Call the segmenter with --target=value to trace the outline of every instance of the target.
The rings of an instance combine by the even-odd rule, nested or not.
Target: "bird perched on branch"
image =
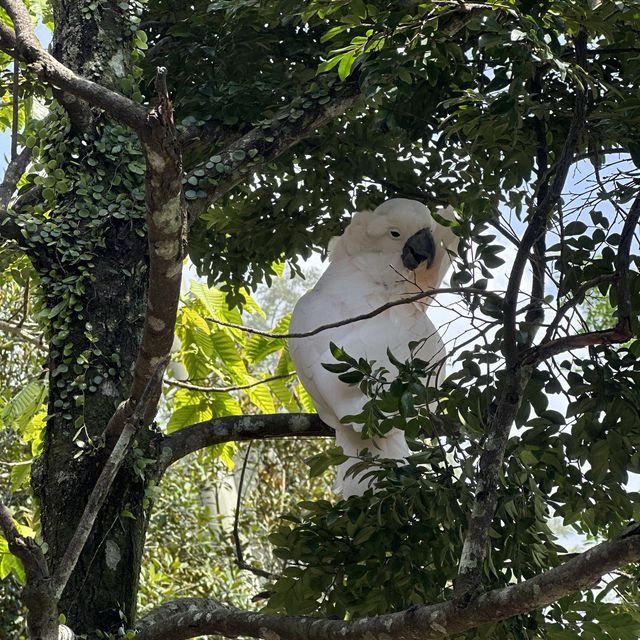
[[[360,414],[368,399],[358,386],[345,384],[321,365],[336,362],[330,350],[330,343],[334,343],[355,359],[363,358],[395,372],[386,350],[402,362],[409,357],[409,342],[425,339],[425,343],[420,352],[420,359],[436,362],[445,356],[443,341],[425,312],[429,297],[416,302],[394,306],[368,319],[350,323],[349,319],[372,311],[388,303],[440,286],[458,246],[458,239],[450,228],[434,221],[428,208],[419,202],[406,199],[390,199],[374,210],[357,212],[342,235],[329,242],[329,266],[315,286],[298,301],[291,320],[291,332],[307,333],[324,324],[345,321],[343,325],[303,338],[290,340],[290,350],[299,378],[311,397],[321,419],[336,430],[336,442],[347,456],[355,456],[365,448],[382,458],[402,460],[410,454],[403,431],[395,429],[373,441],[361,438],[361,425],[340,423],[343,416]],[[367,482],[345,473],[354,463],[353,458],[338,466],[336,487],[344,496],[361,495],[367,488]],[[453,210],[449,207],[436,212],[444,219],[453,220]]]

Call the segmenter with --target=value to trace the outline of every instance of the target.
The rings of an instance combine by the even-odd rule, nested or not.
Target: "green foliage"
[[[159,43],[146,64],[167,64],[182,126],[207,125],[211,148],[192,145],[185,161],[190,174],[187,199],[202,198],[203,181],[234,170],[220,152],[227,140],[256,126],[276,137],[279,118],[290,122],[356,83],[364,96],[344,117],[266,165],[255,149],[251,183],[238,186],[205,213],[191,236],[189,251],[200,271],[237,305],[258,282],[271,280],[275,259],[293,268],[344,226],[343,212],[370,207],[391,196],[416,197],[429,203],[451,202],[459,210],[460,258],[450,282],[496,295],[465,294],[457,308],[480,338],[450,349],[453,371],[439,390],[429,388],[426,362],[398,363],[400,378],[334,349],[334,369],[345,384],[357,384],[372,398],[361,415],[346,419],[363,424],[365,435],[402,427],[413,440],[415,460],[399,470],[366,458],[357,463],[377,476],[381,491],[338,503],[304,501],[272,535],[278,557],[288,562],[269,602],[270,610],[355,617],[447,597],[455,573],[477,465],[497,394],[507,375],[502,368],[502,275],[513,254],[503,250],[508,237],[517,241],[536,197],[535,182],[542,172],[541,144],[549,167],[559,158],[570,124],[577,89],[588,88],[587,115],[577,149],[603,174],[604,152],[615,149],[637,158],[640,130],[637,7],[636,2],[493,2],[466,12],[444,3],[314,1],[302,8],[290,2],[213,2],[201,7],[157,0],[148,9],[165,22],[149,30],[149,43]],[[484,576],[488,588],[527,578],[562,561],[564,554],[547,523],[552,516],[595,538],[613,535],[638,515],[638,495],[625,485],[637,462],[637,341],[620,348],[600,348],[538,367],[529,382],[507,450],[503,481]],[[638,186],[637,172],[625,169],[608,191],[602,185],[553,214],[545,263],[558,285],[544,301],[547,321],[572,300],[582,281],[614,274],[621,222],[604,202],[626,203]],[[545,612],[517,618],[474,633],[469,637],[513,638],[630,636],[636,628],[634,580],[623,577],[615,584],[616,605],[590,594],[561,601]],[[192,375],[214,376],[215,355],[232,364],[237,378],[217,376],[217,384],[240,381],[243,368],[222,345],[245,340],[224,328],[219,354],[211,341],[212,327],[203,327],[183,348],[205,355],[191,364]],[[246,365],[281,353],[277,341],[255,337],[244,342]],[[589,34],[588,64],[576,65],[573,39],[582,28]],[[310,458],[313,475],[344,459],[334,450]],[[524,316],[518,318],[517,346],[525,348],[535,330]],[[631,272],[634,333],[638,330],[637,268]],[[615,312],[615,287],[605,281],[599,288]],[[309,397],[299,388],[294,399],[309,410]],[[285,382],[276,399],[290,407]],[[267,52],[267,67],[255,52]],[[195,362],[211,360],[198,372]]]
[[[366,434],[384,434],[392,427],[405,429],[415,452],[404,467],[369,453],[354,461],[349,473],[364,473],[375,478],[375,489],[339,502],[301,502],[270,537],[276,556],[289,562],[281,578],[275,582],[268,608],[293,613],[343,616],[361,616],[405,609],[417,603],[439,601],[450,596],[464,537],[464,522],[472,506],[475,482],[474,460],[481,450],[483,434],[472,432],[456,421],[457,414],[433,417],[434,401],[444,404],[452,390],[436,392],[424,386],[433,367],[415,356],[405,363],[391,358],[400,375],[393,382],[387,379],[389,372],[356,360],[334,345],[331,350],[338,363],[325,367],[336,372],[345,384],[358,384],[370,398],[361,415],[346,417],[345,421],[363,424]],[[563,551],[547,523],[552,513],[548,505],[549,494],[557,485],[545,481],[549,464],[561,471],[564,462],[552,442],[542,444],[540,431],[533,437],[526,431],[522,439],[512,438],[509,442],[505,480],[491,534],[491,548],[485,564],[485,583],[497,587],[532,576],[561,561]],[[484,630],[480,637],[508,638],[516,631],[524,634],[543,625],[544,618],[530,616]],[[333,449],[308,459],[312,476],[346,460],[339,449]],[[562,415],[549,412],[547,418],[562,422]],[[461,390],[456,393],[455,402],[466,392]],[[411,349],[419,354],[418,342]]]
[[[388,349],[387,354],[391,363],[397,371],[390,380],[390,371],[382,367],[374,368],[375,363],[369,362],[362,358],[357,361],[335,344],[330,343],[331,353],[338,363],[321,365],[327,370],[337,374],[340,381],[352,385],[357,384],[364,395],[369,397],[360,414],[340,417],[343,424],[361,424],[363,437],[370,438],[376,435],[385,435],[395,428],[403,430],[407,438],[415,438],[420,434],[433,433],[433,428],[430,423],[430,414],[429,403],[434,401],[436,389],[428,386],[442,366],[443,362],[429,362],[417,357],[427,338],[409,344],[410,358],[405,362],[398,361]]]
[[[251,600],[262,588],[262,580],[240,571],[234,561],[235,551],[231,537],[234,509],[229,510],[229,499],[235,505],[236,495],[224,485],[237,486],[240,472],[236,444],[227,444],[209,448],[190,457],[188,461],[171,467],[153,493],[154,506],[141,578],[141,607],[146,608],[187,592],[192,596],[214,597],[237,606],[253,607]],[[221,387],[256,383],[262,378],[291,373],[291,361],[282,339],[264,339],[270,348],[255,349],[255,336],[216,324],[215,320],[238,323],[244,321],[239,311],[228,307],[223,291],[209,288],[194,280],[179,312],[177,332],[182,342],[182,351],[174,356],[184,364],[189,374],[189,381],[201,386]],[[303,459],[318,452],[319,444],[313,441],[290,441],[254,443],[249,458],[239,520],[239,529],[246,561],[260,568],[279,572],[281,562],[272,555],[266,538],[283,510],[293,508],[297,500],[323,496],[328,489],[328,476],[309,481]],[[273,412],[283,409],[300,410],[297,397],[303,388],[291,377],[244,389],[224,392],[208,392],[181,388],[167,393],[163,413],[171,414],[165,429],[172,431],[201,420],[242,413]],[[247,297],[245,320],[251,324],[268,322],[259,302]],[[288,328],[288,314],[276,326],[278,331]],[[292,300],[284,300],[284,307],[291,306]],[[205,496],[206,492],[216,497],[213,501]]]
[[[185,388],[179,389],[172,397],[172,411],[166,430],[172,431],[193,423],[224,415],[239,415],[247,411],[246,401],[260,413],[274,413],[277,407],[284,405],[291,410],[300,410],[296,400],[297,385],[283,376],[293,375],[293,367],[283,339],[262,338],[215,322],[242,324],[243,319],[239,311],[229,307],[221,290],[207,287],[196,281],[192,281],[189,294],[185,297],[178,315],[177,334],[181,339],[183,349],[176,357],[183,362],[189,375],[189,381],[198,386],[213,386],[220,390],[211,393]],[[244,291],[247,311],[261,319],[265,314],[258,304]],[[275,371],[271,373],[256,370],[270,355],[275,365]],[[288,315],[275,326],[277,333],[287,329],[289,320]],[[282,375],[282,378],[261,384],[260,380]],[[243,386],[241,398],[234,389]]]
[[[432,424],[423,386],[418,394],[419,379],[429,373],[423,361],[394,362],[401,375],[391,384],[385,378],[386,372],[354,359],[333,344],[332,352],[339,364],[331,365],[346,384],[358,384],[371,397],[360,416],[350,416],[345,420],[363,424],[368,433],[382,433],[391,413],[397,429],[418,422],[420,439],[411,441],[414,453],[403,466],[362,453],[349,472],[374,477],[375,491],[370,489],[362,496],[339,501],[304,501],[286,515],[270,537],[276,556],[288,562],[280,578],[273,583],[267,610],[295,614],[356,617],[406,609],[418,603],[441,601],[450,597],[464,538],[464,523],[472,506],[475,489],[475,461],[482,448],[483,431],[474,431],[447,412]],[[519,436],[510,438],[505,457],[504,477],[484,568],[484,585],[490,589],[526,579],[562,562],[566,554],[548,523],[552,516],[562,516],[565,525],[593,536],[612,537],[639,515],[640,495],[625,488],[631,455],[639,443],[632,430],[622,435],[611,427],[599,441],[588,435],[591,428],[583,415],[570,432],[561,412],[537,407],[538,416],[522,422]],[[467,634],[469,638],[562,638],[564,628],[596,638],[608,638],[613,631],[631,639],[639,626],[640,616],[635,605],[636,585],[632,576],[620,575],[594,599],[592,593],[562,600],[547,611],[511,619]],[[338,448],[308,458],[311,476],[323,473],[329,467],[346,461]],[[441,407],[459,406],[466,391],[452,386],[440,392]],[[534,376],[530,398],[540,393],[542,376]],[[612,605],[604,596],[612,591],[625,605]],[[606,385],[594,384],[588,395],[606,393]],[[604,626],[603,635],[596,635],[594,619]],[[616,424],[619,407],[606,412]],[[570,406],[566,409],[567,419],[575,410]],[[583,361],[583,370],[595,370]],[[466,376],[464,369],[452,379]],[[601,397],[594,406],[605,406]],[[411,407],[402,416],[403,404]],[[409,392],[412,401],[403,400]]]
[[[99,125],[97,137],[72,135],[66,112],[58,106],[45,121],[31,123],[26,143],[34,148],[35,161],[21,191],[40,190],[41,198],[18,218],[23,234],[29,246],[40,258],[34,262],[42,289],[37,319],[45,325],[53,367],[50,380],[60,388],[53,409],[81,433],[85,424],[81,408],[84,390],[93,392],[100,381],[118,376],[118,354],[102,354],[90,324],[85,322],[83,332],[78,336],[77,324],[85,318],[86,294],[95,278],[95,270],[108,236],[133,224],[134,233],[144,235],[144,192],[142,186],[144,163],[137,139],[124,127],[105,121]],[[82,446],[87,444],[88,436],[84,435],[77,442]],[[84,376],[91,364],[93,368],[92,379]],[[135,268],[144,273],[146,266],[138,264]],[[133,276],[122,264],[123,275]]]
[[[371,472],[377,477],[377,492],[332,503],[325,500],[299,503],[296,515],[290,514],[269,539],[275,547],[275,556],[291,561],[274,587],[267,609],[299,614],[317,613],[339,617],[371,615],[385,611],[396,611],[421,602],[438,601],[448,594],[451,579],[455,576],[456,559],[462,544],[462,529],[458,524],[465,516],[464,508],[470,505],[469,487],[446,467],[434,472],[442,461],[439,449],[435,449],[415,458],[410,465],[396,468],[393,463],[385,463],[383,469]],[[417,464],[429,465],[428,471]]]
[[[149,11],[163,26],[149,32],[149,42],[162,42],[147,63],[167,65],[180,121],[186,126],[206,123],[214,139],[208,149],[194,150],[186,159],[187,168],[194,171],[187,197],[198,198],[198,177],[231,170],[232,166],[217,166],[224,141],[254,125],[273,126],[279,117],[288,118],[326,100],[344,77],[359,85],[365,98],[341,120],[322,127],[322,142],[312,138],[267,164],[253,163],[253,185],[230,193],[205,214],[191,238],[190,255],[211,283],[226,281],[232,301],[242,303],[241,287],[251,287],[273,275],[272,262],[283,258],[295,267],[299,255],[307,256],[340,230],[343,211],[370,206],[395,193],[453,203],[473,223],[498,220],[497,206],[507,204],[520,215],[530,198],[522,187],[534,177],[539,124],[543,123],[550,161],[559,155],[571,117],[575,83],[590,87],[586,130],[579,150],[636,150],[640,120],[636,91],[640,69],[633,51],[638,7],[632,2],[602,2],[595,6],[565,1],[544,4],[488,2],[487,9],[461,13],[451,34],[447,31],[453,9],[445,3],[313,2],[301,9],[295,2],[216,2],[196,6],[157,0],[149,4]],[[581,25],[590,33],[594,54],[586,71],[575,65],[572,38]],[[255,51],[269,52],[267,66]]]
[[[136,101],[155,100],[155,67],[166,65],[179,126],[205,128],[185,153],[185,198],[193,203],[246,160],[247,177],[203,214],[190,233],[189,253],[208,284],[194,283],[179,313],[180,358],[194,385],[216,387],[212,392],[185,388],[167,391],[162,423],[169,432],[201,420],[243,413],[314,410],[308,394],[291,378],[292,366],[283,340],[248,335],[215,322],[267,321],[248,293],[316,251],[345,226],[344,212],[370,207],[391,196],[415,197],[432,204],[450,201],[459,211],[460,256],[451,286],[472,286],[480,292],[460,296],[463,321],[477,329],[477,339],[451,345],[452,373],[438,390],[428,387],[429,367],[419,356],[396,364],[400,378],[334,348],[334,369],[345,384],[357,384],[371,399],[362,415],[348,418],[376,435],[398,426],[412,439],[413,458],[401,469],[367,456],[355,463],[376,477],[380,491],[344,501],[312,500],[328,488],[319,475],[344,459],[335,449],[319,455],[316,446],[280,443],[257,446],[248,464],[255,477],[241,518],[249,560],[280,573],[267,607],[297,613],[352,616],[399,609],[449,596],[475,485],[475,471],[498,392],[506,377],[501,357],[503,272],[514,252],[502,250],[509,238],[516,243],[539,194],[535,181],[558,160],[569,130],[577,91],[587,88],[587,111],[577,150],[593,164],[595,186],[575,203],[569,197],[550,219],[545,265],[554,283],[543,302],[547,327],[564,305],[573,305],[582,282],[599,277],[602,305],[580,323],[574,317],[549,328],[562,332],[608,328],[619,304],[613,278],[620,246],[620,211],[637,191],[640,141],[638,5],[631,0],[531,2],[500,0],[473,7],[456,3],[314,0],[303,5],[290,1],[222,0],[205,3],[133,0],[118,6],[128,14],[133,66],[120,88]],[[129,256],[127,238],[144,235],[141,151],[132,133],[96,114],[96,132],[80,135],[25,68],[19,116],[25,144],[34,148],[35,161],[20,193],[37,197],[18,217],[35,262],[32,269],[15,261],[16,252],[0,247],[0,262],[17,286],[7,294],[13,315],[27,280],[41,286],[36,311],[50,342],[50,386],[58,395],[49,412],[74,425],[79,443],[88,444],[83,403],[103,380],[118,380],[128,363],[96,346],[95,327],[85,325],[87,294],[97,278],[125,277],[138,284],[146,277],[142,256]],[[548,523],[552,516],[594,540],[616,534],[640,514],[640,496],[628,486],[632,473],[639,473],[640,279],[637,254],[631,259],[631,320],[634,337],[623,347],[596,347],[538,367],[530,380],[507,448],[499,502],[484,570],[484,587],[504,586],[559,564],[566,557]],[[248,601],[260,584],[242,584],[231,560],[228,530],[201,506],[195,494],[209,478],[218,482],[236,463],[235,447],[223,446],[199,455],[191,464],[171,470],[163,487],[149,487],[146,505],[157,504],[143,576],[144,604],[185,593]],[[626,638],[638,636],[637,567],[630,568],[601,589],[468,635],[481,638]],[[43,353],[3,333],[0,372],[11,380],[1,392],[2,444],[13,462],[37,455],[45,389],[39,377]],[[295,129],[307,113],[358,90],[361,94],[348,112],[268,163],[258,146],[223,154],[228,142],[258,126],[268,143],[278,140],[284,124]],[[587,63],[582,69],[575,61],[573,38],[583,29],[588,35]],[[25,464],[0,472],[16,491],[25,490]],[[0,55],[0,97],[7,102],[12,60]],[[527,348],[536,326],[518,315],[517,347]],[[626,163],[617,175],[607,177],[604,164],[611,149],[622,153]],[[31,11],[47,24],[52,18],[46,2],[32,0]],[[35,98],[52,108],[48,119],[33,123]],[[258,541],[272,525],[277,560]],[[299,462],[303,450],[316,481],[309,489]],[[20,567],[3,552],[0,571],[19,575]],[[285,312],[266,323],[280,333],[289,325]],[[0,129],[9,127],[10,106],[0,106]],[[85,19],[104,3],[87,2]],[[141,474],[150,459],[140,454],[136,467]],[[107,255],[106,244],[122,249],[118,256]],[[283,509],[289,520],[275,522]]]
[[[46,385],[36,378],[43,366],[44,348],[32,342],[39,336],[39,328],[32,318],[34,277],[33,270],[25,258],[18,255],[14,248],[0,245],[0,320],[19,330],[11,332],[0,327],[0,378],[2,385],[0,392],[0,483],[5,501],[10,495],[11,503],[22,505],[14,514],[23,532],[30,535],[35,528],[29,490],[29,474],[33,457],[40,452],[41,435],[45,416],[43,401],[46,394]],[[24,570],[17,558],[8,552],[6,540],[0,538],[0,637],[26,639],[26,622],[23,607],[20,601],[20,591],[24,581]],[[25,527],[24,522],[30,523],[32,527]]]

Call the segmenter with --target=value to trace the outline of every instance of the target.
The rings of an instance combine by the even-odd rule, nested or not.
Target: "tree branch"
[[[564,311],[569,305],[573,306],[590,284],[607,279],[616,280],[617,322],[615,326],[609,329],[562,337],[554,340],[550,339],[552,330],[557,323],[555,319],[550,326],[542,343],[526,352],[522,355],[522,363],[527,366],[534,366],[547,359],[565,351],[594,345],[624,343],[633,336],[631,320],[631,291],[629,285],[629,265],[631,244],[640,219],[640,193],[635,199],[624,223],[620,238],[620,243],[616,260],[616,273],[600,277],[584,284],[578,291],[574,297],[559,309],[558,314]]]
[[[277,380],[288,379],[296,375],[295,370],[286,374],[278,375],[262,379],[251,383],[239,385],[233,385],[224,387],[204,386],[197,385],[172,379],[165,378],[164,382],[170,386],[208,393],[227,393],[251,388]]]
[[[7,12],[13,21],[15,32],[0,21],[0,48],[6,52],[16,51],[18,55],[40,79],[67,92],[85,100],[91,105],[102,108],[119,121],[129,126],[142,136],[147,132],[147,114],[144,108],[128,98],[76,74],[58,61],[43,49],[34,32],[30,14],[21,0],[0,0],[0,4]]]
[[[332,437],[336,434],[333,429],[320,420],[317,414],[297,414],[281,413],[283,414],[226,416],[195,424],[181,429],[165,437],[160,446],[163,451],[157,467],[160,474],[170,465],[187,455],[203,448],[227,442],[280,438],[285,437]]]
[[[58,638],[57,601],[49,580],[49,573],[45,556],[37,543],[31,538],[22,536],[15,525],[8,509],[0,498],[0,529],[8,543],[9,549],[22,563],[26,577],[26,585],[22,594],[22,600],[27,609],[27,622],[31,638]]]
[[[402,638],[406,640],[440,640],[486,624],[493,623],[546,606],[563,597],[592,586],[604,575],[621,566],[640,559],[640,535],[637,526],[625,535],[597,545],[559,566],[526,581],[483,594],[465,609],[460,609],[454,601],[431,605],[416,606],[402,612],[346,621],[295,616],[276,616],[224,606],[212,600],[189,598],[162,605],[139,620],[137,640],[184,640],[202,635],[216,634],[226,637],[246,636],[256,638],[291,640],[358,640]]]
[[[148,113],[149,131],[142,139],[146,162],[145,197],[149,260],[149,292],[143,333],[134,368],[133,380],[128,400],[120,406],[105,429],[105,436],[108,446],[112,446],[120,433],[127,418],[138,404],[159,362],[168,357],[172,345],[181,284],[182,266],[186,241],[186,212],[182,190],[182,163],[173,116],[173,109],[168,95],[166,81],[166,69],[158,68],[156,82],[160,103]],[[145,424],[150,424],[155,414],[161,390],[161,378],[154,391],[154,400],[146,404]]]
[[[616,274],[603,274],[585,282],[576,289],[571,298],[565,301],[558,309],[552,321],[550,322],[544,337],[541,342],[541,345],[551,341],[556,330],[559,324],[562,319],[570,309],[575,307],[583,301],[586,294],[589,290],[603,283],[617,280]],[[526,361],[526,354],[522,359]]]
[[[206,175],[201,178],[192,171],[186,179],[195,178],[198,182],[198,189],[202,195],[188,201],[190,223],[194,222],[198,216],[229,191],[244,180],[256,167],[272,160],[288,150],[313,133],[318,128],[342,115],[354,104],[359,96],[359,88],[356,82],[352,81],[337,85],[326,95],[315,98],[307,97],[299,99],[301,105],[305,99],[314,102],[313,106],[303,109],[295,104],[288,107],[271,120],[263,122],[209,158],[207,163],[194,171],[205,171]]]
[[[546,232],[549,216],[560,199],[569,170],[577,150],[581,133],[584,128],[587,98],[586,90],[576,88],[576,94],[572,118],[562,150],[556,163],[551,169],[550,180],[543,180],[545,195],[533,210],[527,227],[516,255],[509,279],[503,307],[504,313],[504,349],[507,367],[514,367],[517,358],[516,319],[517,304],[524,268],[533,247]],[[586,32],[580,32],[575,40],[576,61],[581,68],[587,65],[585,56],[587,37]]]
[[[173,342],[176,315],[179,301],[182,271],[186,242],[186,209],[182,189],[182,160],[173,117],[173,108],[168,95],[166,80],[166,69],[160,67],[157,72],[156,86],[160,100],[159,105],[150,111],[149,120],[151,133],[143,141],[147,167],[145,190],[147,215],[149,258],[149,297],[142,339],[134,370],[134,379],[130,396],[134,400],[140,398],[156,365],[157,360],[168,356]],[[147,425],[151,420],[147,416]]]
[[[33,335],[24,329],[24,327],[0,320],[0,332],[4,332],[12,335],[22,341],[33,345],[40,348],[44,348],[42,339]]]
[[[261,123],[239,138],[218,151],[204,164],[192,171],[188,177],[197,180],[196,194],[188,203],[190,225],[202,213],[239,183],[258,166],[272,160],[288,150],[326,123],[339,117],[355,104],[361,94],[357,77],[336,84],[323,93],[316,91],[302,96],[282,110],[271,120]],[[475,14],[495,7],[488,3],[464,3],[447,0],[440,3],[452,7],[452,11],[440,16],[438,31],[443,40],[449,39],[463,28]],[[200,134],[197,128],[190,128],[184,135],[183,142],[194,145],[200,139],[207,140],[209,135],[218,133],[209,125],[204,125]],[[302,107],[310,102],[311,106]]]
[[[17,155],[19,127],[19,99],[20,77],[19,61],[17,57],[14,56],[13,65],[12,106],[12,117],[11,140],[11,152],[10,159],[13,160]]]
[[[531,303],[525,317],[525,323],[527,330],[527,346],[531,345],[544,318],[544,312],[542,308],[545,286],[545,262],[546,244],[545,235],[543,234],[533,243],[532,252],[530,257],[532,272]],[[537,176],[536,195],[537,206],[541,205],[547,195],[552,174],[548,170],[548,147],[546,139],[547,130],[544,118],[534,114],[533,126],[537,141],[536,156],[536,172]],[[531,82],[531,91],[533,100],[542,104],[542,70],[538,68],[534,77]]]
[[[236,564],[240,569],[249,571],[255,575],[272,580],[279,578],[280,576],[251,565],[245,561],[242,546],[239,529],[239,518],[241,510],[242,499],[242,495],[246,470],[251,449],[252,441],[249,442],[244,458],[237,491],[236,503],[234,517],[233,528],[232,532],[236,554]]]
[[[32,538],[24,537],[19,532],[8,509],[0,498],[0,528],[9,546],[9,550],[22,562],[27,578],[34,579],[40,579],[48,577],[48,570],[46,560],[40,548]]]
[[[618,327],[631,333],[631,318],[632,314],[631,299],[631,292],[629,280],[629,270],[631,245],[640,219],[640,192],[636,197],[630,209],[622,229],[616,260],[616,266],[618,278],[616,288]]]
[[[31,159],[32,152],[30,148],[24,148],[20,153],[10,160],[6,169],[2,183],[0,183],[0,238],[7,240],[12,240],[24,247],[25,241],[21,227],[18,225],[9,211],[9,205],[11,198],[15,191],[19,180],[26,170]]]
[[[366,313],[346,319],[321,325],[307,332],[279,333],[265,331],[208,317],[207,320],[221,326],[238,329],[251,334],[272,338],[293,339],[309,337],[330,329],[347,325],[374,317],[387,310],[399,305],[409,304],[441,294],[453,293],[463,295],[467,294],[484,296],[502,305],[503,299],[499,294],[482,289],[468,287],[466,288],[440,288],[421,292],[408,297],[386,303]]]
[[[498,487],[504,459],[504,454],[512,424],[522,401],[523,394],[532,374],[533,366],[519,363],[516,325],[518,297],[525,265],[534,246],[546,232],[549,216],[560,199],[568,173],[577,149],[586,114],[586,89],[576,87],[576,93],[572,119],[560,156],[551,171],[552,180],[541,182],[546,194],[534,208],[515,258],[509,278],[503,306],[504,318],[504,352],[506,368],[499,387],[497,405],[488,425],[488,433],[479,464],[475,498],[459,563],[458,575],[454,581],[456,600],[460,606],[469,606],[480,586],[483,566],[489,539],[489,532],[498,500]],[[575,38],[576,63],[583,68],[586,64],[585,53],[588,35],[581,31]]]

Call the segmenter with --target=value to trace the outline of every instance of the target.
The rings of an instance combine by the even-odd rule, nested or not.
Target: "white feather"
[[[385,202],[372,212],[357,212],[341,237],[333,238],[329,245],[330,264],[313,289],[299,300],[294,310],[290,327],[292,332],[308,332],[323,324],[346,320],[373,310],[388,302],[439,286],[451,263],[450,252],[455,253],[459,240],[449,228],[435,222],[427,208],[417,201],[394,199]],[[444,345],[436,329],[425,313],[428,298],[420,303],[397,305],[367,320],[348,324],[302,339],[291,339],[290,350],[299,378],[309,393],[322,420],[336,430],[336,442],[347,455],[354,456],[365,447],[380,457],[401,460],[410,454],[403,431],[393,429],[385,438],[362,440],[359,425],[346,425],[339,422],[342,416],[360,413],[368,399],[358,388],[341,382],[334,373],[327,371],[321,364],[336,362],[328,347],[332,341],[353,357],[366,359],[395,372],[395,367],[388,361],[387,348],[401,361],[409,357],[409,342],[427,338],[419,357],[432,362],[445,357]],[[402,249],[406,240],[425,227],[429,228],[436,246],[435,259],[428,269],[425,262],[412,271],[402,264]],[[339,467],[335,488],[345,496],[362,494],[368,487],[368,483],[345,473],[355,460],[350,460]],[[449,207],[437,213],[445,218],[453,219],[453,210]],[[392,237],[391,231],[400,233],[399,238]],[[441,368],[438,379],[444,376]]]

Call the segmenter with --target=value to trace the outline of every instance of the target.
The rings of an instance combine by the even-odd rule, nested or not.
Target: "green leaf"
[[[24,433],[31,420],[42,407],[44,401],[47,393],[47,387],[45,383],[40,381],[33,381],[28,383],[12,398],[8,402],[0,413],[0,426],[8,426]]]
[[[340,80],[345,80],[349,76],[355,60],[355,53],[349,53],[342,56],[339,63],[338,68],[338,73]]]

